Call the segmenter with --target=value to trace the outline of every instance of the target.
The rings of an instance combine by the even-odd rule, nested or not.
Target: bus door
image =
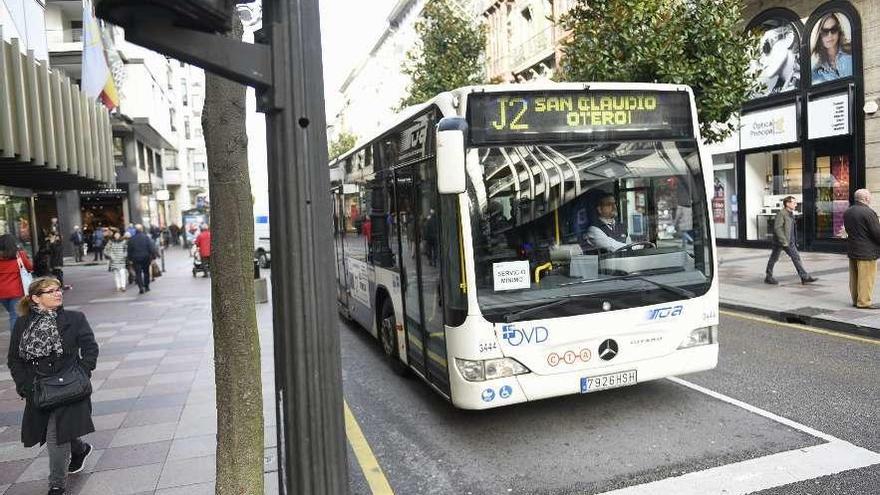
[[[441,209],[436,183],[436,170],[433,158],[418,164],[418,182],[420,234],[423,238],[420,244],[419,258],[419,285],[422,296],[422,312],[425,341],[425,360],[428,380],[445,393],[449,394],[449,380],[448,373],[441,274],[446,270],[453,270],[459,267],[442,266],[451,258],[441,254],[441,249],[445,244],[444,240],[450,238],[443,233],[450,227],[457,225],[454,211],[445,211]]]
[[[420,214],[419,189],[417,165],[409,165],[395,170],[395,209],[398,221],[400,249],[401,282],[403,295],[405,330],[407,337],[407,361],[419,372],[427,377],[424,348],[425,339],[422,319],[422,306],[419,279],[419,270],[420,258],[419,253],[420,235],[419,220]]]
[[[343,184],[331,190],[331,204],[336,265],[337,289],[337,299],[342,308],[349,308],[347,286],[348,286],[347,273],[345,267],[345,235],[346,237],[344,201],[345,197]]]

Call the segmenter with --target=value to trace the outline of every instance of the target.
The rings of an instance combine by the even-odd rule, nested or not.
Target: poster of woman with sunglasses
[[[841,12],[830,12],[822,17],[814,27],[811,36],[811,47],[812,59],[811,72],[813,85],[852,76],[853,70],[853,61],[851,53],[851,26],[848,17]]]
[[[761,97],[796,89],[799,87],[800,72],[799,47],[798,35],[796,30],[790,23],[766,29],[761,36],[759,48],[759,58],[754,63],[754,68],[757,72],[761,86],[756,92],[755,97]]]

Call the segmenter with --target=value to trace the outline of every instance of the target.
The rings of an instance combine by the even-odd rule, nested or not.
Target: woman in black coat
[[[38,370],[43,374],[52,374],[53,370],[62,370],[71,365],[78,364],[84,368],[89,376],[96,366],[99,349],[93,333],[83,313],[64,310],[62,306],[62,287],[57,279],[49,277],[35,279],[30,285],[28,293],[18,304],[19,317],[12,332],[8,355],[8,366],[20,397],[26,401],[21,429],[21,440],[25,447],[47,443],[50,461],[49,495],[64,494],[67,474],[82,471],[86,457],[92,452],[92,447],[78,438],[94,431],[90,398],[49,410],[40,409],[34,405],[32,399],[34,379]]]

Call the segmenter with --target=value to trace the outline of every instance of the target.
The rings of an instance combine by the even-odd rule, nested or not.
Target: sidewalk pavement
[[[774,270],[774,276],[779,282],[778,286],[768,285],[763,282],[770,249],[719,247],[719,274],[721,285],[720,296],[722,308],[760,314],[782,321],[786,321],[874,337],[880,337],[880,310],[866,310],[853,307],[849,289],[848,257],[844,254],[820,253],[801,253],[804,266],[819,281],[802,286],[792,263],[786,254],[782,254]],[[875,288],[873,301],[880,304],[880,283]]]
[[[97,431],[83,438],[95,447],[82,472],[68,479],[68,493],[76,495],[173,494],[214,494],[216,434],[216,404],[214,386],[212,329],[210,305],[210,279],[192,277],[190,257],[184,249],[170,249],[166,255],[166,274],[151,284],[151,292],[140,296],[133,284],[126,293],[115,292],[113,280],[104,263],[66,265],[64,281],[74,287],[65,294],[65,307],[85,312],[101,347],[98,366],[93,375],[93,417]],[[47,493],[48,453],[44,447],[23,448],[20,442],[20,424],[23,407],[5,364],[9,340],[7,317],[3,313],[0,324],[0,468],[0,495],[40,495]],[[257,307],[261,341],[265,439],[265,494],[278,493],[277,475],[271,306],[263,303]]]

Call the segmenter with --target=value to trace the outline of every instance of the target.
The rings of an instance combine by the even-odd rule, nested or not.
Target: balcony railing
[[[488,56],[487,59],[488,73],[490,77],[505,74],[524,69],[523,65],[529,62],[536,62],[544,58],[550,54],[554,48],[554,26],[551,25],[532,36],[522,43],[512,47],[506,55],[495,58]]]

